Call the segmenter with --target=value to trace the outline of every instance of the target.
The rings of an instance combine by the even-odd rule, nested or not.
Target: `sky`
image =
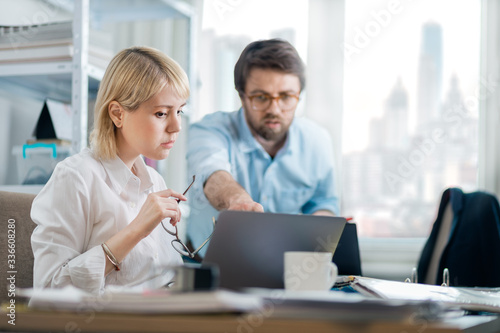
[[[480,0],[346,0],[345,27],[345,43],[352,46],[360,46],[345,63],[344,82],[344,121],[343,126],[345,133],[357,133],[343,141],[343,152],[349,152],[364,149],[368,142],[368,129],[369,119],[382,115],[383,103],[399,77],[409,94],[411,128],[415,118],[418,70],[418,57],[420,48],[422,24],[432,21],[442,24],[443,33],[443,95],[447,92],[450,78],[453,72],[458,75],[460,87],[465,96],[471,96],[478,87],[479,63]],[[213,29],[217,35],[246,35],[254,39],[269,38],[270,31],[291,27],[296,30],[296,47],[307,64],[308,0],[205,0],[204,5],[203,29]],[[359,40],[361,34],[365,34],[365,43],[360,45]]]
[[[343,145],[344,152],[360,150],[366,146],[368,137],[368,121],[374,115],[381,115],[384,101],[400,76],[409,94],[411,126],[414,125],[418,76],[418,57],[420,51],[422,24],[431,21],[442,24],[443,34],[443,93],[447,93],[450,76],[455,72],[460,80],[459,84],[465,96],[474,95],[479,74],[480,9],[479,0],[464,0],[451,2],[446,0],[391,1],[369,0],[370,6],[366,6],[367,0],[346,0],[346,23],[345,42],[354,46],[356,36],[368,30],[379,19],[379,31],[373,30],[372,37],[368,36],[369,42],[361,49],[359,54],[353,54],[350,62],[345,63],[344,110],[344,130],[358,133],[357,140],[344,140]],[[394,14],[384,16],[380,13],[391,13],[390,8]]]
[[[202,25],[202,29],[213,29],[219,35],[245,35],[250,36],[253,40],[269,38],[272,31],[290,27],[296,29],[296,47],[301,56],[306,61],[307,54],[308,12],[308,0],[206,0],[204,3],[204,12]]]

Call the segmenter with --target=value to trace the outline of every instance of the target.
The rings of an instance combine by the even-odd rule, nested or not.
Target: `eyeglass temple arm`
[[[192,252],[190,253],[194,256],[209,242],[212,237],[214,231],[212,231],[212,232],[208,238],[195,250]],[[215,230],[216,221],[214,217],[212,217],[214,228]]]
[[[185,195],[191,187],[195,181],[195,179],[196,175],[193,175],[192,181],[187,188],[183,193],[183,195]]]
[[[165,230],[166,231],[170,234],[177,237],[178,239],[178,230],[176,225],[175,227],[175,233],[168,230],[163,223],[163,221],[161,221],[162,226]],[[193,177],[192,181],[184,192],[183,195],[185,195],[193,184],[195,180],[195,175],[193,175]],[[175,200],[179,203],[181,201],[178,199]]]

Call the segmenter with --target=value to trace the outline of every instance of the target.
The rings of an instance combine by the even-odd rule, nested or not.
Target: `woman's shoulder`
[[[104,171],[102,165],[93,155],[92,151],[87,148],[81,151],[81,152],[70,156],[65,159],[57,164],[55,172],[60,173],[64,173],[77,175],[81,177],[85,180],[87,180],[97,174]]]

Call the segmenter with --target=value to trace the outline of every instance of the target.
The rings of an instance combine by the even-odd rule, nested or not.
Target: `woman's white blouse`
[[[107,259],[100,245],[126,226],[137,216],[149,193],[165,190],[166,186],[164,180],[156,171],[145,164],[141,157],[134,163],[136,177],[119,158],[108,161],[96,160],[88,148],[79,153],[66,159],[57,165],[50,179],[32,203],[31,217],[37,225],[32,235],[31,242],[34,255],[34,288],[56,288],[72,285],[92,293],[102,293],[105,288],[113,286],[135,287],[146,289],[163,287],[173,279],[172,267],[182,264],[181,256],[173,249],[171,242],[173,238],[160,225],[148,236],[139,242],[120,264],[120,271],[113,271],[105,277],[104,272]],[[165,225],[170,226],[166,218]]]

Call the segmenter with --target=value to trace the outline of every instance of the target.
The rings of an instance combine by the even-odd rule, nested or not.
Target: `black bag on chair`
[[[463,193],[459,188],[448,188],[442,195],[437,218],[434,224],[430,235],[422,251],[418,266],[419,281],[431,284],[441,284],[443,280],[443,271],[445,267],[449,269],[450,285],[456,287],[500,287],[500,208],[497,198],[490,193],[482,192]],[[429,271],[436,271],[436,276],[428,276]],[[444,241],[440,247],[439,240]],[[434,270],[429,266],[435,265]]]

